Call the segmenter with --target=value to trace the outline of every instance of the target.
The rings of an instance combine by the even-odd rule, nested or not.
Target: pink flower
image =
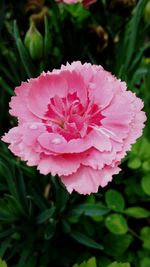
[[[83,0],[82,2],[83,6],[87,8],[92,4],[96,3],[98,1],[96,0]]]
[[[69,4],[73,4],[81,2],[83,0],[79,1],[81,0],[56,0],[56,2],[61,3]]]
[[[82,3],[84,7],[88,8],[90,5],[98,1],[96,0],[56,0],[56,2],[61,3],[69,4]]]
[[[142,111],[143,105],[142,101],[131,92],[126,90],[126,83],[116,79],[111,73],[106,71],[100,66],[93,65],[86,63],[82,65],[79,61],[71,64],[63,65],[60,70],[53,70],[53,72],[42,73],[38,78],[31,79],[23,83],[15,89],[16,96],[12,97],[10,104],[10,114],[18,118],[18,126],[13,128],[3,137],[3,141],[10,143],[9,148],[12,152],[23,160],[30,166],[36,165],[41,174],[46,174],[50,173],[54,176],[58,174],[70,193],[74,190],[82,194],[89,194],[93,192],[97,192],[99,186],[104,187],[112,180],[112,175],[116,174],[121,170],[118,166],[122,158],[126,155],[126,151],[130,150],[131,146],[139,136],[141,136],[146,118],[145,113]]]

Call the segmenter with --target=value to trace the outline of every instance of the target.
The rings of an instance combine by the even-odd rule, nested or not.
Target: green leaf
[[[130,207],[128,208],[123,212],[129,216],[136,218],[145,218],[149,217],[150,213],[150,212],[145,209],[141,207]]]
[[[107,191],[105,195],[105,200],[107,204],[107,206],[111,209],[115,211],[120,211],[120,212],[124,210],[125,204],[124,198],[123,198],[122,194],[115,190],[111,189]]]
[[[1,259],[0,260],[0,267],[7,267],[7,265],[5,261]]]
[[[8,248],[9,246],[10,248],[10,240],[8,239],[3,240],[5,241],[1,241],[0,250],[0,256],[2,259],[4,255]]]
[[[147,3],[144,10],[144,19],[146,23],[149,23],[150,21],[150,1],[147,1]]]
[[[96,258],[94,257],[90,258],[86,263],[86,267],[97,267],[96,260]]]
[[[13,229],[9,229],[2,231],[0,231],[0,239],[5,237],[5,239],[8,235],[9,236],[14,233],[16,229],[12,228]]]
[[[36,189],[31,185],[30,184],[31,195],[34,202],[42,211],[46,209],[47,209],[47,204],[46,200],[39,189],[39,188],[36,187]]]
[[[69,195],[68,191],[64,187],[59,180],[59,178],[57,177],[51,176],[51,182],[52,182],[55,193],[55,205],[58,211],[59,209],[59,212],[63,212],[66,206],[69,199]]]
[[[68,216],[70,217],[75,216],[79,216],[83,215],[92,217],[93,216],[101,216],[106,214],[109,213],[110,209],[106,208],[108,207],[103,206],[98,203],[83,203],[85,204],[81,204],[76,206],[69,212]]]
[[[10,193],[17,199],[19,200],[18,192],[16,186],[13,174],[13,167],[11,170],[11,165],[9,165],[9,168],[7,162],[3,162],[2,160],[0,161],[1,173],[2,171],[7,182]]]
[[[74,267],[86,267],[86,262],[85,261],[80,264],[76,264],[72,266]]]
[[[18,190],[19,198],[23,207],[23,210],[24,208],[27,213],[28,211],[28,203],[27,196],[26,187],[24,179],[25,179],[23,175],[23,173],[20,167],[20,165],[17,169],[17,175],[18,173],[17,178]]]
[[[86,203],[90,203],[95,204],[96,202],[95,195],[93,194],[91,194],[87,196],[86,199]]]
[[[108,257],[101,255],[100,258],[97,259],[98,263],[98,267],[107,267],[111,262],[111,261]]]
[[[75,4],[69,5],[65,5],[65,8],[71,15],[73,17],[78,21],[76,22],[81,22],[87,18],[89,17],[90,13],[87,9],[86,9],[79,3]]]
[[[27,267],[36,267],[37,265],[36,258],[35,254],[34,256],[30,256],[27,261],[26,264]]]
[[[32,253],[31,246],[31,242],[30,244],[29,242],[28,247],[24,247],[21,253],[19,261],[17,265],[17,267],[20,267],[25,266],[26,262],[26,261],[31,253]]]
[[[126,233],[128,230],[128,226],[126,220],[122,215],[118,214],[112,214],[108,216],[105,221],[105,224],[109,231],[115,234],[121,235]]]
[[[80,264],[76,264],[72,266],[74,267],[97,267],[96,260],[96,259],[97,258],[94,257],[90,258],[86,263],[85,261]]]
[[[7,69],[8,68],[4,66],[6,65],[0,65],[0,71],[5,74],[5,75],[7,78],[7,80],[11,80],[9,81],[14,82],[13,74]]]
[[[39,224],[40,224],[46,221],[50,218],[52,218],[50,217],[54,214],[55,210],[55,207],[51,207],[53,208],[47,209],[38,215],[37,220],[36,218],[36,223]]]
[[[63,220],[62,221],[62,227],[64,232],[68,234],[69,233],[71,232],[71,227],[69,223],[67,221]]]
[[[131,153],[132,153],[136,156],[140,158],[142,162],[143,161],[149,159],[150,159],[150,143],[148,139],[144,137],[140,138],[132,147],[132,149]]]
[[[72,231],[69,235],[78,242],[88,247],[94,248],[99,250],[103,250],[103,246],[98,243],[92,239],[81,233],[77,231]]]
[[[81,225],[83,225],[83,229],[85,230],[85,234],[86,233],[90,236],[94,236],[95,230],[93,226],[93,222],[91,219],[90,221],[88,217],[82,217],[82,220],[80,222]]]
[[[53,221],[50,223],[49,224],[46,229],[45,232],[44,237],[46,240],[50,240],[54,235],[56,230],[56,225],[55,221]]]
[[[46,65],[48,61],[48,57],[51,51],[52,40],[51,38],[49,26],[48,19],[47,15],[46,17],[45,15],[44,20],[45,31],[44,40],[44,65]]]
[[[107,266],[110,267],[130,267],[130,264],[128,263],[122,263],[114,262],[111,264]]]
[[[146,257],[142,259],[140,263],[140,267],[150,267],[150,257]]]
[[[128,161],[128,167],[131,169],[136,169],[140,168],[142,163],[141,164],[141,160],[137,157],[131,157]]]
[[[15,66],[13,65],[17,64],[17,60],[14,54],[14,53],[9,50],[6,50],[4,54],[5,58],[6,56],[7,62],[8,64],[10,69],[11,69],[13,76],[13,83],[18,84],[20,83],[21,79],[20,74],[19,76],[18,69],[13,67]]]
[[[104,245],[104,249],[108,255],[110,255],[114,257],[115,258],[123,254],[128,248],[132,242],[133,240],[132,236],[129,234],[121,235],[121,238],[119,235],[111,234],[113,233],[108,233],[105,237],[102,244]],[[115,247],[114,245],[115,243]]]
[[[125,38],[124,39],[121,43],[121,47],[120,52],[117,58],[118,62],[117,67],[117,71],[119,72],[120,76],[124,75],[124,73],[126,73],[131,63],[132,58],[134,53],[137,48],[136,43],[137,45],[137,39],[139,32],[140,24],[142,16],[143,11],[147,0],[140,0],[135,7],[132,12],[132,14],[131,18],[127,24],[126,26],[126,30],[124,34]],[[119,57],[120,59],[120,60],[118,59]]]
[[[145,45],[139,49],[138,53],[135,54],[130,66],[129,67],[129,72],[130,72],[138,67],[137,64],[138,66],[138,62],[139,64],[141,60],[146,49],[148,49],[150,47],[150,43],[145,43],[147,44],[143,44]]]
[[[150,227],[147,226],[145,227],[141,230],[141,238],[143,242],[143,247],[150,250]]]
[[[11,88],[5,81],[1,76],[0,78],[0,85],[8,94],[12,96],[16,94],[14,92]]]
[[[17,26],[17,24],[15,20],[14,22],[14,35],[16,43],[20,57],[23,65],[26,71],[29,78],[34,77],[36,72],[35,68],[29,55],[20,37],[19,30]]]
[[[146,171],[150,171],[150,159],[145,161],[144,161],[142,165],[143,170]]]
[[[4,199],[10,212],[16,216],[20,217],[20,215],[25,215],[24,211],[21,205],[20,204],[20,203],[14,196],[10,195],[5,195],[5,198]]]
[[[150,195],[150,174],[148,174],[142,178],[141,183],[142,188],[144,192],[148,195]]]
[[[1,199],[0,202],[0,218],[1,222],[10,223],[10,222],[18,220],[18,218],[20,214],[20,207],[18,211],[18,207],[19,203],[14,200],[13,197],[14,196],[9,196],[9,199],[7,195],[7,199]],[[13,206],[16,205],[18,206]]]

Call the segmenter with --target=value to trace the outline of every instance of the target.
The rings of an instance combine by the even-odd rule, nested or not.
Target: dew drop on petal
[[[60,138],[56,138],[51,141],[53,144],[60,144],[62,142]]]
[[[39,127],[35,124],[32,124],[28,127],[31,129],[37,129]]]

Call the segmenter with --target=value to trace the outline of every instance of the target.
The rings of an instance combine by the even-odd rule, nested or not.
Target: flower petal
[[[45,118],[45,116],[44,116],[48,110],[48,105],[50,101],[50,98],[57,96],[62,97],[66,97],[66,96],[68,92],[68,88],[67,83],[61,74],[60,75],[54,74],[43,74],[38,78],[34,79],[30,79],[30,90],[28,94],[28,107],[31,112],[40,118]]]
[[[11,98],[11,101],[9,105],[11,109],[10,110],[10,114],[14,116],[17,116],[19,120],[19,122],[32,121],[38,121],[39,119],[28,109],[27,104],[27,96],[29,92],[30,87],[28,82],[22,82],[20,86],[16,87],[15,91],[16,95]]]
[[[89,167],[81,166],[74,174],[66,176],[61,176],[61,179],[62,181],[65,185],[67,189],[70,193],[74,190],[81,194],[86,194],[95,193],[98,191],[98,187],[101,186],[102,187],[106,186],[108,182],[112,180],[112,175],[115,174],[116,174],[121,170],[117,167],[109,167],[107,166],[103,169],[99,171],[93,169]]]
[[[104,166],[105,165],[111,165],[113,161],[117,154],[114,148],[110,151],[106,152],[101,152],[96,149],[92,148],[91,148],[85,152],[84,151],[81,155],[81,161],[82,165],[91,167],[92,168],[96,170],[101,170]]]
[[[38,171],[39,169],[40,173],[47,175],[45,174],[51,173],[54,177],[57,173],[57,175],[68,175],[73,173],[76,172],[80,165],[80,162],[81,160],[79,155],[75,155],[72,157],[71,155],[67,154],[63,155],[51,156],[43,156],[40,161],[38,167]]]
[[[33,166],[38,164],[40,157],[40,155],[35,151],[33,146],[29,146],[25,143],[24,143],[22,139],[23,135],[23,127],[14,127],[1,139],[4,141],[10,143],[9,148],[13,154],[14,153],[17,156],[21,158],[23,160],[28,162],[26,163],[30,166]]]
[[[80,73],[77,73],[77,72],[73,70],[73,71],[69,72],[71,71],[62,71],[61,74],[66,81],[67,81],[68,85],[68,93],[72,94],[75,93],[76,93],[79,98],[81,103],[85,106],[87,102],[87,89],[84,83],[83,77],[82,77]]]
[[[111,149],[111,142],[108,137],[104,135],[99,132],[93,130],[92,132],[88,134],[85,138],[75,139],[73,139],[67,142],[65,138],[59,134],[55,133],[45,133],[41,134],[38,138],[39,143],[42,147],[47,149],[56,153],[79,153],[84,151],[92,147],[94,147],[100,151],[110,151]]]
[[[109,105],[114,95],[114,87],[113,76],[109,73],[103,70],[101,70],[97,72],[97,73],[93,78],[91,83],[89,83],[89,87],[88,89],[89,93],[89,97],[94,103],[99,105],[102,109],[103,108]]]

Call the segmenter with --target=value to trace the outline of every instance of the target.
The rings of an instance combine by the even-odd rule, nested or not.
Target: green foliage
[[[150,197],[150,99],[150,47],[149,35],[150,27],[148,16],[149,8],[149,0],[138,0],[135,5],[129,7],[123,0],[117,1],[113,0],[109,1],[99,0],[88,8],[84,8],[81,3],[70,5],[66,5],[48,0],[43,5],[41,1],[33,1],[32,5],[24,1],[14,2],[1,0],[0,5],[0,88],[0,104],[1,108],[0,125],[1,135],[16,124],[16,120],[8,115],[8,103],[14,94],[14,88],[31,77],[35,77],[43,71],[51,70],[58,67],[62,64],[76,60],[102,65],[109,71],[126,80],[129,88],[144,100],[147,121],[144,134],[132,148],[123,161],[121,165],[122,172],[105,188],[100,188],[99,193],[88,196],[81,196],[74,192],[70,195],[65,189],[57,177],[40,175],[34,167],[28,167],[8,151],[6,144],[0,142],[0,257],[5,259],[9,267],[119,267],[133,267],[150,267],[149,253],[150,249],[149,205]],[[38,35],[34,40],[34,50],[31,51],[31,40],[25,45],[24,40],[29,28],[30,23],[35,25]],[[7,267],[6,263],[1,260],[0,267]],[[118,8],[116,1],[121,3]]]
[[[142,259],[141,263],[141,267],[149,267],[150,265],[150,257],[146,257]]]
[[[147,227],[142,228],[141,233],[141,238],[143,242],[143,247],[149,250],[150,250],[150,227],[147,226]]]
[[[64,7],[72,17],[73,21],[74,19],[77,24],[79,28],[80,24],[81,26],[82,21],[83,21],[90,16],[90,12],[81,5],[82,4],[76,3],[78,4],[70,5],[65,5],[65,7]]]
[[[108,255],[115,257],[113,258],[118,258],[116,257],[123,255],[133,241],[133,237],[129,234],[122,234],[120,239],[120,235],[112,234],[113,233],[108,233],[105,237],[104,241],[103,242],[104,249]]]
[[[121,77],[125,78],[130,77],[130,74],[135,67],[139,59],[139,57],[137,61],[137,57],[139,56],[138,52],[136,55],[136,53],[140,47],[139,48],[140,41],[143,41],[143,34],[141,33],[142,40],[139,40],[139,42],[137,42],[137,38],[138,38],[141,21],[144,8],[147,1],[148,0],[139,0],[137,4],[134,9],[133,9],[131,18],[127,24],[126,25],[125,34],[124,34],[122,42],[120,43],[118,59],[117,66],[117,71],[120,76]],[[123,52],[123,48],[125,52],[124,54]],[[143,31],[145,30],[144,28]],[[134,56],[134,61],[133,59]]]
[[[1,259],[0,260],[0,267],[7,267],[7,266],[6,262]]]
[[[90,258],[88,261],[81,262],[83,263],[80,264],[76,264],[72,266],[74,267],[97,267],[96,261],[95,257]],[[122,263],[114,262],[106,266],[109,267],[130,267],[130,264],[128,263]]]
[[[130,264],[128,263],[119,263],[115,262],[111,264],[107,267],[130,267]]]
[[[20,58],[28,76],[29,77],[31,78],[32,77],[35,75],[35,68],[29,55],[20,37],[19,30],[17,26],[16,21],[14,23],[14,36],[16,43]]]
[[[141,167],[141,160],[137,157],[132,157],[128,162],[128,167],[132,169],[139,169],[137,168]]]
[[[125,204],[124,198],[123,197],[121,193],[115,190],[109,189],[111,190],[106,191],[105,197],[108,208],[109,206],[112,210],[120,212],[124,210]]]
[[[70,236],[78,242],[88,247],[94,248],[96,249],[103,250],[103,246],[102,246],[90,238],[79,232],[75,231],[71,231],[70,234]]]
[[[146,174],[142,179],[141,181],[141,185],[144,192],[148,195],[150,195],[150,174]],[[143,168],[147,170],[148,166],[146,169],[147,164],[146,166],[144,165],[145,168]],[[148,170],[149,172],[149,169]]]
[[[146,22],[150,22],[150,1],[148,1],[145,7],[144,12],[144,18]]]
[[[150,216],[150,212],[145,209],[141,207],[131,207],[127,208],[124,212],[126,214],[132,217],[137,218],[148,218]]]
[[[126,233],[128,229],[128,226],[126,220],[122,215],[118,214],[112,214],[108,216],[105,221],[106,226],[110,232],[111,232],[115,234],[121,235]]]
[[[75,208],[70,211],[69,215],[70,217],[75,216],[79,216],[83,215],[91,217],[97,216],[101,216],[105,214],[109,213],[110,209],[106,208],[108,207],[103,206],[98,203],[85,203],[83,204],[77,205]]]
[[[96,261],[95,257],[90,258],[86,263],[85,261],[80,264],[76,264],[72,266],[74,267],[97,267]]]

